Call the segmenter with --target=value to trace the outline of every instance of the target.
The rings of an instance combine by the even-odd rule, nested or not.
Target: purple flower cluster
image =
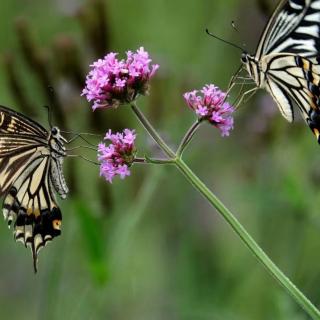
[[[136,52],[128,51],[126,60],[117,60],[117,53],[108,53],[103,59],[99,59],[90,66],[92,68],[86,78],[86,85],[82,92],[89,102],[93,101],[93,110],[100,108],[115,108],[122,104],[129,103],[135,99],[139,94],[144,95],[148,93],[150,79],[155,73],[159,66],[155,64],[150,67],[151,60],[148,53],[144,49],[142,46]]]
[[[108,140],[112,142],[107,146],[103,143],[98,144],[98,161],[101,163],[100,168],[100,176],[102,176],[108,181],[112,184],[112,180],[117,174],[122,179],[131,174],[129,168],[133,162],[135,157],[136,150],[134,144],[136,135],[134,130],[124,129],[123,133],[114,133],[114,135],[110,129],[106,134],[104,140]]]
[[[234,109],[230,104],[225,101],[227,94],[214,85],[210,84],[211,85],[205,85],[200,91],[202,95],[198,95],[198,90],[188,92],[183,95],[185,100],[187,104],[197,115],[201,120],[206,120],[216,127],[220,130],[222,136],[228,136],[231,129],[233,129],[233,120],[232,113]]]

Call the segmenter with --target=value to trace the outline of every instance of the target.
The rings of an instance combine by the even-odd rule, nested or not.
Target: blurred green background
[[[174,167],[134,166],[130,177],[123,181],[116,179],[111,187],[98,176],[98,168],[79,159],[65,159],[66,177],[71,189],[68,199],[60,202],[63,215],[63,233],[40,253],[38,274],[33,274],[31,253],[20,244],[15,244],[4,222],[0,224],[0,319],[57,319],[204,320],[309,319],[305,314],[247,250],[223,219],[194,190]],[[93,115],[88,104],[80,95],[89,64],[109,51],[122,52],[144,46],[161,68],[152,83],[150,97],[140,99],[139,104],[170,145],[175,147],[195,118],[183,103],[182,93],[212,82],[225,89],[230,78],[239,65],[239,51],[207,36],[204,31],[206,27],[221,37],[246,45],[248,51],[253,52],[264,25],[276,2],[265,0],[195,0],[191,1],[141,0],[88,0],[30,0],[1,1],[0,37],[1,55],[0,84],[1,88],[0,103],[21,111],[48,127],[44,105],[52,105],[56,123],[62,128],[79,132],[103,133],[108,129],[137,128],[140,154],[159,155],[159,151],[140,127],[129,108],[123,107],[115,111],[99,111]],[[229,138],[221,138],[217,131],[206,125],[202,126],[184,156],[186,162],[234,213],[273,260],[316,305],[320,306],[320,219],[319,210],[320,158],[319,147],[310,131],[297,114],[297,120],[292,126],[283,119],[269,96],[261,91],[236,113],[234,130]],[[238,32],[231,27],[231,21],[235,21]],[[96,154],[82,153],[94,160]],[[55,96],[51,94],[48,86],[54,87]]]

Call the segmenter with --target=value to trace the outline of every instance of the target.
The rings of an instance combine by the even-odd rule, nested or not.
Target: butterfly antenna
[[[99,136],[99,137],[103,136],[103,134],[99,134],[86,132],[82,132],[80,133],[73,131],[60,130],[60,132],[68,134],[74,134],[78,135],[79,134],[84,135]]]
[[[245,52],[245,50],[241,47],[236,44],[233,43],[229,41],[223,39],[215,35],[208,31],[210,30],[206,29],[206,33],[212,37],[217,39],[236,48],[242,50],[240,51]]]
[[[237,27],[236,26],[235,20],[234,22],[232,19],[231,24],[232,28],[237,32],[239,33],[239,31]],[[246,43],[244,43],[242,44],[243,48],[242,49],[246,47],[247,47]]]
[[[51,129],[53,127],[52,122],[52,108],[49,107],[49,106],[45,106],[43,107],[47,109],[48,122]]]
[[[48,122],[51,128],[53,127],[52,122],[52,117],[53,111],[52,106],[54,106],[55,100],[55,91],[53,87],[54,86],[48,85],[49,97],[50,102],[50,106],[46,108],[48,108]]]
[[[236,28],[236,26],[235,21],[231,21],[231,25],[234,30],[238,32],[240,31]]]

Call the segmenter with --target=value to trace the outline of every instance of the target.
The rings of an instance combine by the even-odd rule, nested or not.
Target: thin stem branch
[[[177,157],[181,157],[183,152],[188,145],[191,141],[193,137],[200,125],[202,121],[199,118],[189,129],[183,138],[177,150],[176,155]]]
[[[175,164],[175,160],[169,159],[162,159],[150,158],[146,156],[145,158],[140,158],[138,157],[134,159],[133,163],[148,164]]]
[[[133,111],[143,126],[149,134],[169,158],[175,158],[175,154],[170,148],[164,141],[150,123],[134,102],[131,102],[131,107]]]
[[[145,158],[141,158],[137,157],[133,160],[133,163],[143,164],[147,164],[148,163]]]

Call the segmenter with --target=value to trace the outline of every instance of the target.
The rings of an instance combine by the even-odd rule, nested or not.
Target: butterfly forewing
[[[35,272],[37,268],[37,256],[39,249],[56,236],[60,234],[62,215],[54,197],[56,191],[64,198],[68,191],[62,171],[62,164],[65,153],[60,136],[54,137],[41,126],[32,120],[10,109],[0,106],[0,195],[4,194],[3,211],[4,216],[9,226],[14,225],[14,238],[22,242],[27,246],[30,246],[33,254]]]
[[[314,57],[319,55],[320,47],[320,0],[288,0],[280,2],[277,8],[269,21],[261,38],[255,56],[258,61],[265,55],[276,52],[293,53],[306,57]]]
[[[37,137],[38,139],[42,139],[46,140],[48,136],[47,130],[37,123],[31,119],[13,110],[3,106],[0,106],[0,134],[19,134],[23,136],[27,136],[31,135]]]
[[[44,141],[35,137],[29,136],[24,136],[20,134],[4,134],[0,133],[0,155],[1,157],[10,156],[20,153],[29,149],[40,147],[44,145],[45,143]]]

